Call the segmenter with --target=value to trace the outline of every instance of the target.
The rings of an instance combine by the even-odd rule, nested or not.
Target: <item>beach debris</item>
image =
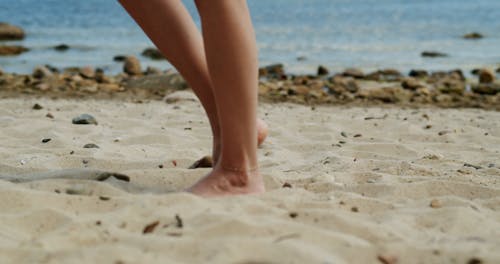
[[[23,165],[24,165],[28,162],[26,160],[22,159],[21,161],[20,159],[20,164]],[[1,177],[0,176],[0,178],[1,178]]]
[[[35,103],[32,107],[32,109],[36,110],[40,110],[43,109],[43,106],[39,105],[41,104]]]
[[[108,201],[112,198],[105,196],[99,196],[99,200],[104,201]]]
[[[182,218],[177,214],[175,216],[176,223],[176,227],[179,228],[183,228],[184,225],[183,222]]]
[[[470,167],[473,168],[477,170],[482,169],[482,167],[480,166],[475,165],[468,163],[466,163],[462,166],[466,167]]]
[[[192,164],[189,168],[190,169],[207,168],[212,168],[213,164],[213,160],[211,156],[205,156],[203,157]]]
[[[177,161],[176,160],[172,160],[172,165],[175,167],[177,167]]]
[[[424,57],[434,58],[439,57],[447,57],[449,56],[445,53],[434,51],[425,51],[421,53],[421,56]]]
[[[29,51],[29,49],[23,46],[15,45],[1,45],[0,48],[0,56],[7,56],[18,55],[27,51]]]
[[[161,51],[155,48],[147,48],[140,54],[143,56],[149,58],[153,60],[164,60],[165,58],[161,52]]]
[[[47,113],[46,116],[47,118],[54,119],[54,117],[51,113]]]
[[[318,65],[317,74],[318,76],[322,76],[330,74],[329,73],[328,67],[327,69],[325,66],[321,65],[319,67]]]
[[[142,70],[140,62],[135,56],[127,56],[124,61],[123,72],[133,76],[142,74]]]
[[[480,39],[484,37],[481,33],[475,32],[470,32],[472,33],[468,33],[464,35],[463,36],[464,39]]]
[[[43,138],[41,142],[43,143],[47,143],[51,141],[51,138],[44,138],[44,140]]]
[[[85,148],[101,148],[97,145],[92,143],[87,143],[89,144],[86,144],[82,147]]]
[[[277,238],[272,242],[274,243],[278,243],[282,241],[295,238],[299,238],[300,236],[300,234],[296,233],[293,233],[289,234],[283,235]]]
[[[351,208],[351,211],[356,213],[359,212],[359,208],[355,206]]]
[[[397,257],[392,255],[381,254],[377,256],[377,258],[381,263],[386,264],[396,264],[398,263],[398,259]]]
[[[431,200],[430,204],[429,204],[431,208],[438,209],[436,208],[440,208],[442,207],[442,203],[438,200],[436,199],[432,199],[434,200]]]
[[[72,119],[72,123],[74,124],[81,125],[85,125],[92,124],[97,125],[98,123],[96,119],[91,115],[87,114],[82,114]]]
[[[163,169],[165,167],[163,166],[165,165],[161,164],[157,166],[159,167],[157,168]]]
[[[282,188],[292,188],[292,185],[290,183],[286,182],[282,185]]]
[[[362,134],[356,134],[352,137],[357,138],[362,137]]]
[[[25,35],[25,34],[24,30],[20,27],[6,23],[4,23],[0,22],[0,40],[20,40],[24,39]]]
[[[347,133],[342,131],[340,134],[342,134],[340,135],[347,138],[348,137]]]
[[[153,232],[159,224],[160,223],[159,221],[155,221],[145,226],[143,230],[143,234],[148,234]]]
[[[53,50],[59,51],[61,52],[66,51],[71,48],[68,46],[70,45],[64,44],[61,44],[57,45],[53,47],[55,49]]]
[[[488,69],[481,69],[478,74],[479,76],[479,82],[482,83],[492,83],[494,82],[496,78],[495,74],[492,70]]]
[[[85,159],[83,159],[82,162],[84,164],[88,164],[89,162],[89,160]]]

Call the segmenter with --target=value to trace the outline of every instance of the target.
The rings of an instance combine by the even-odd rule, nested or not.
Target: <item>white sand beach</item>
[[[210,169],[186,169],[195,161],[211,152],[210,128],[199,104],[189,92],[178,92],[170,96],[181,98],[169,104],[157,101],[134,103],[106,100],[0,99],[0,263],[345,263],[500,263],[500,112],[471,109],[416,109],[325,106],[310,107],[291,104],[261,104],[258,115],[270,125],[270,135],[258,153],[268,192],[262,195],[206,199],[180,192],[206,173]],[[73,125],[71,119],[86,112],[97,119],[98,125]],[[95,170],[125,174],[130,182],[111,177],[103,181],[93,180],[107,175]],[[95,144],[100,148],[82,148],[89,143]],[[44,108],[39,110],[31,109],[36,102]]]

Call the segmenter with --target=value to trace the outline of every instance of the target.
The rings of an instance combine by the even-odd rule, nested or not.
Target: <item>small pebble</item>
[[[206,168],[211,168],[213,165],[213,161],[211,156],[206,156],[198,160],[189,167],[189,169]]]
[[[46,117],[49,118],[53,119],[55,117],[50,113],[48,113],[47,112]]]
[[[81,125],[93,124],[97,125],[98,123],[96,119],[92,116],[88,114],[83,114],[81,115],[76,117],[72,119],[72,123],[74,124]]]
[[[295,212],[291,212],[290,214],[289,212],[289,216],[292,218],[296,218],[298,215],[299,214]]]
[[[161,169],[165,168],[164,167],[161,163],[158,167]]]
[[[282,188],[292,188],[292,185],[290,183],[286,182],[282,185]]]
[[[441,202],[439,200],[435,199],[433,199],[430,203],[430,207],[433,208],[441,208],[442,206]]]
[[[44,108],[40,105],[41,104],[35,103],[32,108],[32,109],[36,110],[40,110]]]
[[[348,137],[346,132],[341,132],[341,136],[346,137]]]
[[[353,212],[359,212],[359,211],[358,207],[352,207],[351,210]]]
[[[362,134],[355,134],[353,137],[355,138],[362,137]]]
[[[51,141],[51,139],[49,138],[44,138],[43,140],[42,138],[42,143],[47,143]]]
[[[85,148],[100,148],[98,145],[91,143],[87,144],[86,144],[82,147]]]

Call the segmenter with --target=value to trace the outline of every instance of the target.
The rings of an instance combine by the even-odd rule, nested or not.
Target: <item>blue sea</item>
[[[249,0],[258,41],[260,64],[283,63],[290,73],[313,73],[321,63],[336,72],[348,67],[356,67],[368,71],[381,68],[395,68],[405,71],[415,68],[422,68],[430,70],[445,70],[459,68],[466,70],[483,66],[495,67],[500,65],[500,0],[281,0]],[[1,43],[0,44],[21,44],[32,50],[16,57],[0,57],[0,67],[9,72],[28,73],[38,64],[48,64],[59,67],[91,65],[102,68],[109,73],[118,73],[121,69],[121,64],[113,61],[114,55],[129,54],[140,56],[142,50],[153,45],[146,36],[116,1],[94,0],[79,1],[71,0],[0,0],[0,20],[23,27],[27,33],[26,40]],[[427,50],[448,53],[448,58],[421,58],[420,53]],[[151,60],[141,57],[143,64],[166,69],[171,67],[168,62]],[[470,32],[479,32],[486,37],[479,40],[464,40],[461,36]],[[65,52],[57,52],[51,48],[63,42],[72,48]],[[184,1],[194,18],[200,24],[192,1]]]

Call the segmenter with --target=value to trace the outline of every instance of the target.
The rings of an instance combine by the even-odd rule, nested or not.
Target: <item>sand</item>
[[[372,108],[323,106],[314,108],[289,104],[261,104],[259,111],[261,117],[270,124],[270,137],[259,150],[259,158],[269,192],[258,196],[206,199],[179,192],[205,174],[210,169],[187,170],[195,160],[211,152],[210,130],[199,104],[188,91],[171,95],[181,99],[169,105],[163,102],[127,103],[118,101],[29,99],[0,99],[0,257],[3,263],[500,263],[500,113],[474,109],[430,109]],[[99,125],[72,125],[72,118],[84,113],[92,114]],[[103,172],[121,173],[130,177],[119,179]],[[97,144],[100,148],[82,148],[87,143]],[[44,107],[40,110],[31,109],[35,102]],[[54,118],[45,117],[50,112]]]

